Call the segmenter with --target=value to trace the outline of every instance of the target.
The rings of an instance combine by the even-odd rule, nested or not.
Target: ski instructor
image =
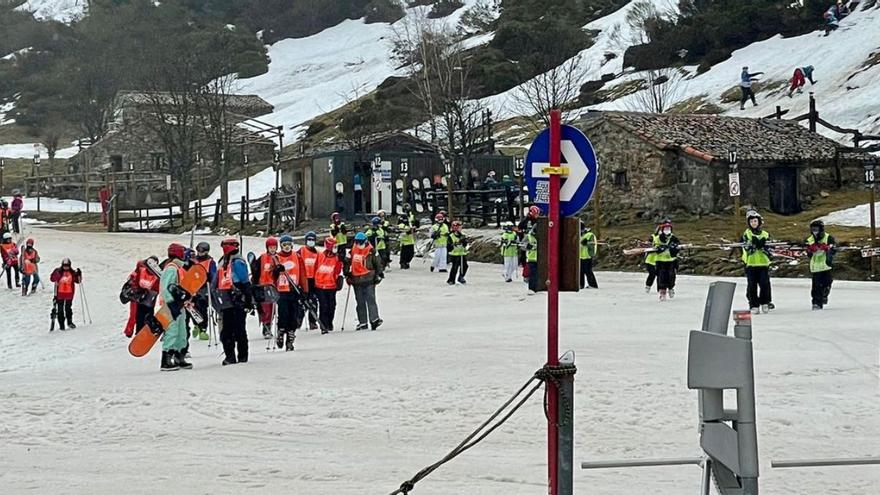
[[[253,311],[254,307],[247,263],[240,255],[240,246],[238,238],[230,237],[221,242],[223,254],[219,262],[216,283],[216,289],[220,303],[222,323],[220,337],[225,355],[222,365],[227,365],[247,362],[249,349],[246,328],[246,319],[247,313]]]

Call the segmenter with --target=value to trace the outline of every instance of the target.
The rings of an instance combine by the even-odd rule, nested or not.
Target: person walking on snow
[[[805,86],[805,81],[809,80],[812,85],[816,84],[812,77],[814,69],[812,65],[801,68],[796,68],[790,82],[790,89],[788,93],[788,97],[791,98],[794,92],[802,93],[801,88]]]
[[[249,358],[249,349],[246,328],[246,315],[254,310],[250,280],[247,263],[240,255],[240,243],[236,237],[228,237],[221,242],[222,256],[219,260],[215,285],[221,305],[221,325],[220,340],[224,350],[225,357],[222,362],[223,366],[239,363],[247,363]]]
[[[265,241],[266,252],[255,258],[251,266],[252,284],[256,308],[264,339],[272,339],[272,322],[274,315],[275,301],[267,295],[271,292],[275,292],[276,276],[275,269],[277,265],[275,260],[278,250],[278,238],[270,237]]]
[[[344,271],[347,283],[352,286],[355,294],[358,323],[356,331],[365,330],[369,327],[375,331],[383,322],[379,315],[375,291],[377,286],[382,280],[384,276],[382,263],[374,249],[368,242],[365,233],[358,233],[354,239],[354,244],[350,250],[348,262],[345,264]]]
[[[751,209],[746,215],[748,228],[744,232],[741,239],[743,247],[742,259],[746,266],[747,288],[747,297],[752,314],[767,313],[773,308],[769,270],[771,254],[767,245],[770,235],[763,227],[763,217],[757,212]]]
[[[650,293],[655,282],[657,274],[656,265],[657,251],[650,251],[646,253],[645,260],[645,265],[647,273],[648,273],[645,284],[645,292]],[[653,237],[661,232],[659,223],[651,236],[651,242],[653,245]]]
[[[501,255],[503,258],[503,273],[502,275],[506,283],[512,282],[514,276],[518,265],[517,260],[518,252],[516,234],[514,233],[512,225],[506,225],[501,236]]]
[[[314,305],[317,305],[317,300],[314,292],[315,284],[315,272],[318,253],[316,246],[317,234],[313,231],[309,231],[305,236],[305,243],[307,244],[299,249],[299,253],[302,260],[308,287],[308,298],[313,301]],[[313,312],[308,312],[308,318],[309,330],[314,330],[318,329],[318,323]]]
[[[525,234],[524,245],[525,257],[526,261],[528,288],[528,294],[532,295],[536,293],[538,289],[538,269],[537,265],[538,257],[538,242],[536,234],[537,225],[535,225]]]
[[[26,296],[35,292],[39,283],[40,279],[38,266],[40,262],[39,252],[34,247],[34,242],[33,238],[27,238],[25,248],[21,251],[19,265],[23,274],[22,285],[22,296]]]
[[[430,270],[432,273],[436,270],[441,273],[447,272],[447,259],[448,253],[447,249],[450,230],[443,212],[438,212],[435,216],[435,222],[431,229],[431,237],[435,249]]]
[[[465,276],[468,270],[467,256],[468,252],[468,239],[462,232],[462,222],[457,220],[452,222],[452,230],[449,237],[449,241],[452,248],[450,253],[450,257],[452,264],[447,283],[449,285],[455,285],[456,281],[456,276],[458,273],[457,281],[462,284],[466,284]]]
[[[655,250],[657,255],[655,259],[657,275],[657,284],[659,295],[659,300],[662,302],[674,298],[675,294],[676,270],[676,264],[680,243],[677,237],[673,233],[673,228],[672,223],[669,219],[665,219],[661,224],[659,228],[659,233],[652,235],[652,245]]]
[[[763,74],[763,72],[749,73],[747,66],[744,66],[741,75],[740,87],[742,95],[741,94],[740,110],[744,110],[745,103],[750,99],[754,106],[757,106],[754,93],[752,87],[753,82],[757,81],[756,76]]]
[[[9,289],[13,289],[12,282],[12,275],[14,272],[15,287],[18,288],[21,286],[19,264],[19,252],[18,248],[12,239],[12,235],[9,231],[2,234],[2,242],[0,242],[0,261],[2,261],[2,268],[6,275],[7,285]]]
[[[315,292],[318,302],[321,333],[325,334],[334,330],[333,322],[336,309],[336,292],[342,288],[342,277],[343,263],[335,251],[335,238],[327,237],[324,242],[324,251],[319,253],[316,261],[315,278]]]
[[[540,213],[540,207],[533,205],[529,207],[526,215],[519,223],[516,230],[519,243],[524,243],[527,235],[531,231],[536,227]],[[520,254],[520,263],[523,268],[522,273],[524,282],[528,282],[530,280],[529,265],[526,258],[526,252],[524,249]]]
[[[387,266],[386,261],[386,256],[382,253],[387,253],[387,232],[384,226],[384,221],[378,216],[372,218],[370,224],[367,228],[366,235],[370,243],[375,249],[383,264],[383,268]]]
[[[65,330],[65,321],[71,330],[76,328],[73,319],[72,308],[72,304],[75,294],[75,286],[82,282],[82,273],[80,269],[73,270],[70,259],[64,257],[60,267],[56,268],[50,275],[50,281],[55,284],[55,295],[53,301],[55,308],[60,330]]]
[[[277,302],[278,318],[278,334],[276,340],[277,347],[290,351],[294,351],[295,332],[302,324],[304,317],[302,306],[306,301],[300,301],[300,297],[308,297],[309,287],[300,254],[294,250],[293,237],[284,234],[280,239],[280,253],[275,256],[275,277],[279,298]]]
[[[134,320],[130,320],[124,332],[127,337],[131,337],[142,329],[147,324],[147,320],[153,315],[156,301],[160,290],[159,277],[147,266],[147,261],[151,260],[158,264],[159,259],[155,256],[151,256],[145,260],[138,261],[134,270],[129,276],[127,283],[130,304],[134,305]]]
[[[581,277],[580,278],[580,288],[583,289],[587,287],[597,289],[598,287],[597,281],[593,271],[594,261],[597,251],[598,244],[595,235],[589,226],[582,224],[581,231],[579,253]]]
[[[19,234],[21,233],[21,216],[23,209],[23,199],[22,194],[17,190],[13,190],[13,199],[10,210],[10,220],[14,233]]]
[[[182,245],[177,243],[171,243],[167,249],[168,259],[163,263],[159,286],[156,308],[167,307],[173,319],[162,335],[162,357],[160,371],[174,371],[180,369],[192,369],[192,364],[187,362],[183,350],[188,346],[185,310],[185,305],[191,304],[191,295],[180,287],[179,282],[183,276],[187,249]]]
[[[415,225],[413,213],[409,213],[401,216],[397,228],[399,233],[400,257],[400,268],[404,270],[409,269],[415,252],[415,233],[417,229]],[[404,208],[405,212],[408,212],[408,208]]]
[[[201,325],[195,324],[196,330],[194,336],[201,340],[209,340],[208,329],[209,287],[212,286],[217,274],[217,266],[215,261],[210,255],[210,247],[209,243],[202,241],[197,244],[194,262],[203,266],[208,276],[206,284],[202,286],[198,293],[194,298],[194,302],[197,312],[205,317]]]
[[[814,220],[810,225],[811,233],[805,242],[810,263],[810,268],[812,279],[811,297],[813,310],[822,310],[827,303],[833,281],[832,276],[833,259],[835,252],[835,239],[825,231],[825,226],[823,220]]]

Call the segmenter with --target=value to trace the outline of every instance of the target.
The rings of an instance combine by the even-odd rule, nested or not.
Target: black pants
[[[827,303],[828,295],[830,294],[831,288],[833,282],[831,269],[827,271],[812,273],[812,291],[811,289],[812,304],[815,305],[823,306]]]
[[[291,337],[301,325],[304,317],[297,294],[288,292],[281,294],[277,302],[278,320],[278,328],[280,333],[289,333]]]
[[[594,288],[598,288],[597,281],[593,271],[593,259],[581,259],[580,262],[581,273],[580,288],[582,289],[587,286]]]
[[[334,329],[333,322],[336,309],[336,289],[315,289],[314,292],[318,302],[319,308],[319,314],[320,326],[322,331],[330,331]]]
[[[379,250],[378,251],[379,256],[383,263],[383,266],[386,267],[390,264],[391,260],[390,253],[390,249],[387,247],[384,248]]]
[[[135,333],[139,332],[147,323],[148,319],[153,316],[154,308],[153,306],[144,305],[139,303],[136,310],[136,318]]]
[[[450,256],[451,266],[447,283],[454,283],[456,280],[456,276],[460,271],[460,279],[463,280],[468,270],[468,265],[466,255],[458,255],[456,256]]]
[[[65,329],[65,322],[69,323],[73,321],[72,308],[72,300],[57,300],[55,304],[56,304],[57,315],[57,319],[61,330]]]
[[[656,261],[657,286],[658,290],[663,290],[674,289],[675,285],[675,261]]]
[[[769,271],[769,267],[746,267],[747,284],[747,297],[750,308],[756,308],[762,305],[768,304],[772,301],[770,280]]]
[[[14,271],[15,286],[20,288],[20,273],[18,265],[13,265],[4,267],[4,271],[6,272],[7,284],[8,288],[11,289],[13,288],[12,283],[12,276]]]
[[[220,339],[224,350],[226,362],[232,363],[248,361],[248,340],[246,330],[246,314],[243,308],[235,306],[222,311],[222,329],[220,333]],[[236,347],[237,349],[237,359],[236,356]]]
[[[317,297],[315,293],[315,281],[312,277],[308,279],[309,293],[307,297],[317,305],[318,301]],[[318,322],[315,316],[312,312],[308,312],[308,320],[311,327],[317,326]]]
[[[16,213],[12,213],[10,216],[10,222],[12,226],[14,233],[19,234],[20,232],[20,212]]]
[[[529,290],[537,292],[538,288],[538,269],[537,262],[527,262],[528,270],[528,284]]]
[[[415,246],[412,244],[407,245],[402,245],[400,252],[400,265],[401,269],[410,269],[410,264],[414,256],[414,250]]]
[[[646,264],[646,268],[648,275],[645,283],[646,287],[653,287],[657,274],[657,270],[655,265],[650,264]]]
[[[751,87],[745,87],[741,86],[742,95],[741,98],[741,108],[750,98],[754,105],[757,105],[753,91]]]

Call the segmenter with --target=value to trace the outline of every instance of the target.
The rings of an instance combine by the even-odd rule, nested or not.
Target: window
[[[689,171],[682,167],[681,166],[678,170],[678,182],[681,184],[686,184],[691,182],[690,173]]]
[[[614,186],[620,189],[626,189],[628,185],[627,175],[626,171],[613,171],[612,174],[612,182]]]
[[[111,165],[114,172],[123,172],[123,159],[122,155],[111,155],[110,158]]]

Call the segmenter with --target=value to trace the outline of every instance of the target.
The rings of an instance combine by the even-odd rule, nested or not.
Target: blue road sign
[[[598,180],[598,164],[593,147],[588,138],[577,128],[567,125],[561,125],[561,165],[569,167],[569,175],[563,177],[560,192],[560,216],[565,217],[574,216],[586,206],[593,194]],[[549,206],[549,175],[542,171],[545,167],[549,167],[550,155],[550,136],[549,129],[545,129],[534,140],[526,157],[525,170],[525,177],[530,199],[547,215]]]

